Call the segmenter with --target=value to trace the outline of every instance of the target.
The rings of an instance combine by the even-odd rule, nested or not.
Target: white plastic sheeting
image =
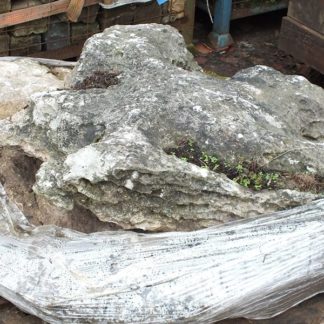
[[[179,232],[155,234],[150,235],[123,231],[95,233],[88,235],[52,226],[32,227],[17,207],[8,202],[2,187],[0,187],[0,295],[14,303],[20,308],[51,323],[209,323],[230,317],[266,318],[277,314],[317,293],[324,291],[324,199],[308,205],[270,215],[193,232]]]
[[[105,4],[101,2],[100,3],[101,6],[105,9],[109,9],[125,5],[136,3],[143,3],[153,1],[151,0],[114,0],[109,4]]]

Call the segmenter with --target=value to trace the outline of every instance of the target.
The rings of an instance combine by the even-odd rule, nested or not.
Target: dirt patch
[[[102,222],[90,211],[81,206],[76,205],[72,211],[67,211],[52,204],[44,197],[38,196],[34,193],[32,188],[35,182],[35,176],[42,162],[42,161],[29,156],[17,148],[0,148],[0,181],[4,186],[9,198],[17,205],[31,223],[35,225],[47,225],[51,224],[87,233],[107,230],[118,229],[116,225]]]
[[[37,224],[35,220],[39,218],[38,212],[39,213],[37,201],[35,195],[32,190],[32,187],[35,182],[35,175],[41,164],[41,161],[25,155],[22,151],[16,148],[0,148],[0,181],[4,186],[9,197],[24,213],[29,220]]]
[[[285,74],[296,74],[304,76],[311,82],[324,87],[324,76],[286,53],[278,48],[281,24],[282,18],[287,15],[287,10],[281,10],[263,14],[235,20],[231,22],[231,34],[234,40],[234,44],[229,49],[219,52],[213,52],[206,55],[195,53],[196,61],[202,66],[205,71],[212,72],[216,75],[230,77],[242,69],[261,64],[272,67],[277,70]],[[201,10],[197,10],[195,26],[194,39],[195,44],[203,43],[208,44],[208,35],[213,28],[207,13]]]
[[[10,304],[5,304],[7,305],[0,306],[0,324],[45,324],[45,322],[40,319],[35,317],[31,315],[26,314],[19,310],[14,306]]]

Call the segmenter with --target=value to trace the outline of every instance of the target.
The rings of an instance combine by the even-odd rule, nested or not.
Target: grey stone
[[[99,32],[99,24],[96,22],[87,24],[83,23],[75,23],[71,24],[71,44],[79,44],[85,41],[86,39],[94,34]]]
[[[82,10],[80,15],[78,19],[79,22],[88,23],[93,23],[96,21],[99,9],[99,5],[91,5],[93,6],[84,7]]]
[[[193,59],[191,53],[187,51],[185,43],[180,34],[173,27],[156,24],[144,24],[146,25],[124,26],[114,26],[105,30],[103,33],[97,34],[90,38],[86,43],[77,67],[72,75],[71,86],[74,86],[93,74],[93,71],[100,70],[117,71],[122,72],[125,77],[143,79],[142,76],[139,78],[138,72],[143,73],[143,77],[157,78],[157,82],[163,82],[167,78],[179,72],[180,77],[189,74],[183,70],[198,71],[203,71]],[[132,82],[135,86],[137,82]],[[170,68],[168,71],[162,71]],[[180,67],[183,69],[176,69]]]
[[[45,17],[44,19],[40,19],[29,22],[24,23],[17,25],[16,25],[10,29],[11,34],[15,36],[16,37],[27,36],[35,34],[41,34],[47,31],[48,27],[48,21]]]
[[[288,190],[282,190],[253,192],[228,179],[225,175],[203,169],[166,154],[163,150],[175,145],[179,139],[191,138],[205,151],[231,161],[241,159],[256,160],[272,169],[289,172],[308,171],[324,176],[324,154],[323,129],[319,126],[324,120],[324,91],[300,76],[286,76],[268,67],[258,66],[242,71],[231,79],[219,80],[203,74],[185,47],[184,41],[176,30],[167,25],[115,26],[87,40],[79,61],[72,74],[70,87],[80,87],[98,70],[117,76],[118,83],[105,89],[65,90],[33,95],[29,107],[12,119],[0,122],[0,142],[5,146],[19,146],[29,154],[45,161],[37,174],[34,190],[62,208],[72,210],[76,204],[87,208],[102,221],[115,223],[125,228],[140,228],[146,230],[189,230],[262,214],[306,203],[319,197],[315,194]]]
[[[56,17],[55,17],[51,19],[51,23],[48,27],[48,31],[44,34],[44,41],[46,45],[46,49],[49,50],[54,50],[56,49],[63,48],[70,45],[71,44],[70,35],[70,23],[68,22],[61,21],[61,19]]]
[[[42,47],[41,35],[40,34],[36,35],[31,34],[33,35],[26,36],[22,36],[18,37],[12,36],[10,38],[10,55],[15,56],[26,56],[33,53],[41,51]]]
[[[2,29],[0,29],[0,56],[5,56],[9,55],[9,41],[10,39],[8,33],[7,33]]]
[[[10,33],[11,31],[12,35],[16,37],[27,36],[35,34],[39,34],[43,33],[47,31],[48,22],[49,22],[48,18],[42,18],[44,19],[39,19],[32,21],[16,25],[10,28]],[[28,7],[36,6],[41,4],[43,3],[39,0],[35,0],[23,1],[19,0],[12,3],[12,11],[22,9]]]

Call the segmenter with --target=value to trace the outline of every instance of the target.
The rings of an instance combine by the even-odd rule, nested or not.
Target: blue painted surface
[[[216,0],[215,4],[214,15],[213,31],[210,33],[209,38],[213,46],[217,49],[222,49],[226,48],[232,44],[233,42],[231,35],[229,34],[231,17],[232,9],[232,0]]]
[[[214,17],[213,32],[214,32],[218,34],[225,34],[229,33],[230,26],[230,22],[232,10],[232,0],[216,0],[215,4],[214,13]]]

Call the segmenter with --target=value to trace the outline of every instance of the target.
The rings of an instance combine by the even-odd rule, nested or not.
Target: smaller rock
[[[64,81],[52,74],[50,69],[31,60],[27,59],[20,59],[12,62],[4,61],[0,61],[0,91],[1,95],[0,108],[0,119],[4,119],[27,106],[29,101],[30,95],[37,92],[41,92],[49,90],[54,90],[64,87]]]

